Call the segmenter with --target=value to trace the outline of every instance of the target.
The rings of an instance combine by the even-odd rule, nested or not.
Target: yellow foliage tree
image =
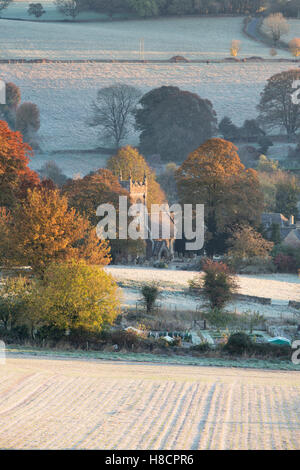
[[[40,282],[36,291],[32,305],[33,316],[43,324],[61,329],[83,329],[87,331],[98,332],[102,330],[106,325],[111,325],[120,312],[120,306],[118,288],[116,283],[111,276],[104,272],[104,270],[97,266],[91,266],[82,261],[70,261],[63,263],[53,263],[49,265],[44,273],[44,277]]]
[[[118,177],[121,173],[123,180],[128,180],[131,174],[132,180],[142,181],[146,173],[148,180],[148,205],[150,209],[151,204],[160,204],[166,202],[166,197],[158,182],[156,180],[155,173],[151,170],[143,156],[134,148],[130,146],[126,146],[119,149],[117,153],[110,158],[107,163],[107,167]]]

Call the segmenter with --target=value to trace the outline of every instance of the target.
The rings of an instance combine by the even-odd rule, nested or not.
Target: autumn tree
[[[208,100],[200,98],[197,94],[182,90],[177,87],[169,86],[163,86],[146,93],[140,101],[140,106],[136,112],[136,128],[140,133],[140,148],[142,153],[148,156],[158,154],[165,160],[174,161],[182,161],[187,155],[215,133],[217,124],[216,115],[212,103]]]
[[[266,163],[259,166],[259,176],[260,184],[264,197],[264,212],[277,212],[281,213],[288,218],[293,214],[296,218],[298,214],[298,209],[297,204],[300,192],[300,187],[297,178],[291,173],[278,169],[278,165],[271,166]]]
[[[99,130],[99,135],[101,139],[111,141],[116,148],[121,144],[130,133],[132,129],[133,117],[139,99],[141,95],[140,91],[134,87],[124,84],[116,84],[111,86],[100,89],[97,94],[97,98],[92,106],[93,116],[89,123],[93,127],[97,127]]]
[[[241,41],[237,40],[232,40],[230,50],[231,56],[236,57],[238,54],[241,48]]]
[[[105,273],[99,266],[92,266],[87,264],[83,261],[70,261],[68,262],[59,262],[53,263],[48,266],[40,283],[33,304],[33,314],[40,319],[43,324],[65,330],[80,329],[87,331],[96,332],[101,331],[104,327],[113,323],[120,311],[118,287],[116,283],[110,275]]]
[[[252,227],[248,226],[241,226],[234,230],[232,236],[229,241],[230,248],[228,252],[228,256],[233,258],[252,260],[256,258],[267,259],[274,245],[273,243],[264,239],[263,236]]]
[[[33,154],[32,150],[28,145],[24,143],[21,134],[10,130],[7,123],[3,121],[0,121],[0,207],[3,206],[11,207],[15,204],[17,199],[23,195],[25,190],[29,187],[33,187],[39,183],[39,178],[37,174],[30,169],[28,165]]]
[[[268,81],[261,95],[260,105],[258,105],[259,115],[259,120],[263,123],[270,129],[280,129],[282,126],[286,131],[288,136],[290,137],[296,134],[300,127],[300,105],[293,103],[292,97],[295,90],[293,87],[294,82],[300,79],[300,70],[295,69],[279,73],[272,76]]]
[[[123,180],[128,180],[131,175],[133,180],[139,181],[143,181],[145,175],[148,177],[148,205],[150,209],[151,204],[160,204],[166,201],[165,195],[157,181],[155,174],[149,166],[144,158],[138,151],[138,150],[130,146],[120,148],[117,153],[109,158],[107,162],[107,166],[117,178],[121,176]]]
[[[291,53],[294,57],[299,57],[300,55],[300,38],[293,38],[289,43],[289,49]]]
[[[68,201],[66,197],[61,195],[58,190],[36,188],[28,191],[27,197],[23,202],[18,204],[8,220],[9,224],[7,246],[4,256],[4,262],[13,264],[30,265],[36,273],[41,274],[50,263],[56,260],[82,259],[91,264],[106,265],[110,261],[108,244],[98,240],[95,230],[86,218],[77,213],[75,209],[68,207]]]
[[[265,18],[263,22],[262,28],[265,33],[271,37],[275,47],[282,36],[288,34],[290,27],[287,21],[284,17],[282,13],[274,13]]]
[[[179,197],[182,204],[205,204],[206,241],[205,248],[208,254],[212,255],[218,252],[224,252],[226,248],[226,240],[229,235],[229,228],[237,224],[259,225],[262,208],[262,194],[260,190],[257,172],[251,169],[246,170],[239,158],[236,147],[230,142],[220,139],[211,139],[192,152],[177,171],[176,175]]]
[[[112,204],[117,210],[119,202],[119,196],[129,196],[128,192],[121,186],[117,176],[114,175],[113,172],[107,169],[99,169],[97,171],[78,179],[69,181],[63,188],[63,192],[68,198],[69,206],[74,208],[89,219],[92,225],[96,226],[98,219],[96,215],[97,207],[101,204]]]
[[[0,322],[5,330],[10,330],[16,326],[20,321],[26,309],[26,303],[27,299],[30,294],[30,289],[28,280],[26,278],[19,276],[21,277],[9,277],[3,280],[0,285]]]
[[[102,204],[111,204],[116,209],[117,221],[117,238],[109,241],[111,249],[111,255],[114,261],[127,256],[129,254],[135,255],[143,253],[144,245],[134,240],[119,240],[118,236],[119,232],[119,197],[122,196],[129,198],[129,193],[121,185],[117,176],[107,169],[100,169],[80,179],[70,180],[63,188],[63,192],[68,198],[69,206],[75,208],[79,213],[88,218],[94,228],[100,220],[96,214],[98,206]]]

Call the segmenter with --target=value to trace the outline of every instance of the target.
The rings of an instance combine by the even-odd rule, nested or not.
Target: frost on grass
[[[300,380],[298,372],[288,372],[181,366],[83,362],[62,360],[13,358],[1,369],[0,390],[0,447],[8,449],[126,449],[130,450],[149,449],[171,450],[180,449],[298,449],[300,442]]]
[[[96,158],[88,154],[84,155],[84,149],[93,149],[100,145],[96,130],[89,128],[86,123],[91,111],[91,104],[95,97],[98,89],[116,82],[121,82],[138,87],[144,92],[163,85],[172,85],[197,93],[203,98],[210,99],[214,105],[219,119],[226,115],[230,116],[236,125],[241,125],[245,119],[255,118],[257,114],[256,106],[259,101],[259,96],[268,78],[274,74],[289,68],[288,64],[271,63],[225,64],[187,64],[183,65],[167,64],[100,64],[1,64],[1,78],[16,83],[21,89],[23,101],[32,101],[38,105],[41,113],[40,144],[44,154],[36,156],[32,164],[33,169],[41,168],[43,161],[54,160],[70,176],[77,172],[86,173],[101,166],[101,155]],[[64,155],[48,156],[49,151],[64,150],[82,150],[82,154],[78,155],[70,153],[69,157],[74,157],[74,165],[64,165]],[[137,144],[137,136],[132,134],[128,143]]]

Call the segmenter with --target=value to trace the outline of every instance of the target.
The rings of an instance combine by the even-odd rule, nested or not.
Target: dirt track
[[[177,449],[300,449],[300,374],[296,372],[272,372],[260,370],[228,369],[154,365],[11,358],[5,366],[0,366],[0,448],[9,449]]]

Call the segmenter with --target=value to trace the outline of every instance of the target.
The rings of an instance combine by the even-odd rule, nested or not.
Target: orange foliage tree
[[[32,188],[39,183],[39,178],[37,174],[28,167],[30,159],[33,155],[31,147],[23,141],[22,135],[18,132],[11,131],[5,121],[0,121],[0,206],[12,207],[18,198],[24,196],[28,188]]]
[[[182,204],[205,204],[205,222],[207,230],[206,237],[206,249],[208,254],[212,255],[217,252],[224,252],[226,245],[226,240],[229,235],[228,229],[241,224],[259,224],[263,200],[256,171],[251,169],[247,170],[241,162],[237,152],[237,148],[230,142],[216,138],[207,141],[196,150],[192,152],[177,171],[176,175],[179,197]]]
[[[83,215],[87,217],[93,226],[96,226],[100,219],[96,215],[97,207],[102,204],[111,204],[115,207],[118,221],[119,207],[119,196],[127,196],[129,204],[129,193],[121,185],[117,176],[107,169],[100,169],[94,173],[85,176],[84,178],[70,181],[63,187],[63,193],[68,197],[69,205],[77,210]],[[113,259],[126,257],[129,254],[135,255],[144,253],[144,244],[141,240],[137,241],[129,240],[117,240],[110,240],[111,252]],[[119,229],[118,222],[117,224],[117,232]]]
[[[26,199],[17,205],[11,215],[4,211],[0,212],[0,226],[6,226],[5,239],[0,246],[1,263],[9,264],[16,263],[20,265],[30,265],[34,271],[41,274],[51,262],[65,260],[83,260],[90,264],[105,265],[110,263],[109,247],[108,243],[101,241],[97,238],[96,231],[91,225],[87,218],[81,215],[73,208],[69,208],[67,198],[61,195],[58,190],[43,188],[35,188],[28,191]]]

